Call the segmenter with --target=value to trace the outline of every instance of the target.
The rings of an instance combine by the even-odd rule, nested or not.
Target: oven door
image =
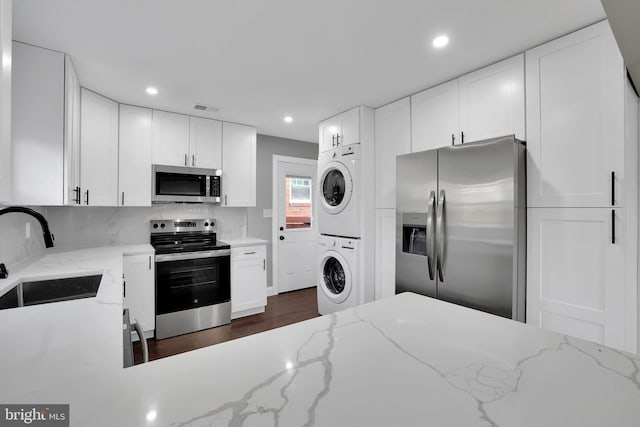
[[[156,315],[159,315],[224,303],[230,301],[230,249],[210,251],[156,255]]]

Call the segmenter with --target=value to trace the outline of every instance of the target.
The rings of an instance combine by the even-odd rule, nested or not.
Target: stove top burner
[[[158,254],[164,254],[180,252],[192,252],[205,251],[219,249],[229,249],[230,245],[217,241],[215,230],[215,219],[177,219],[175,220],[152,220],[150,223],[151,231],[150,242]]]

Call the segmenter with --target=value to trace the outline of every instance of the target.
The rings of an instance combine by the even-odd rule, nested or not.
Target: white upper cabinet
[[[362,142],[360,129],[361,123],[361,114],[362,110],[359,106],[324,121],[319,124],[319,152],[323,152],[339,146],[344,146]]]
[[[189,137],[190,159],[189,157],[190,166],[200,168],[221,169],[222,163],[222,122],[216,120],[194,117],[190,117],[190,132]]]
[[[0,203],[10,201],[12,192],[11,183],[11,67],[8,63],[0,67]],[[0,58],[11,58],[12,54],[12,48],[11,44],[12,34],[12,21],[11,0],[0,0]]]
[[[411,146],[411,107],[410,98],[407,97],[374,110],[375,120],[375,177],[376,199],[376,208],[395,208],[396,204],[396,156],[409,153]]]
[[[117,206],[118,178],[118,103],[88,90],[82,89],[81,94],[81,182],[83,190],[82,204],[92,206]]]
[[[506,135],[515,134],[517,138],[524,139],[525,135],[524,59],[524,55],[518,55],[451,81],[411,96],[411,112],[412,152],[416,152]]]
[[[152,110],[144,108],[120,104],[119,113],[120,120],[119,125],[119,197],[118,202],[120,206],[151,206],[152,178],[151,166],[152,140]]]
[[[516,138],[525,140],[524,54],[505,60],[459,78],[460,120],[461,142],[468,142],[506,135],[515,134]]]
[[[12,179],[13,191],[12,202],[16,204],[33,205],[63,205],[64,143],[65,60],[64,54],[15,41],[12,46],[12,92],[11,101]]]
[[[460,142],[459,127],[459,97],[458,80],[454,80],[411,96],[411,152],[418,152],[438,148]]]
[[[80,118],[81,90],[79,81],[71,60],[70,56],[65,56],[65,107],[64,130],[64,186],[63,203],[67,205],[73,205],[80,204],[81,183],[80,180]]]
[[[186,115],[153,110],[153,143],[152,160],[153,164],[169,165],[176,166],[191,166],[191,160],[189,155],[190,121],[190,117]]]
[[[251,207],[256,205],[256,127],[224,122],[223,123],[222,176],[222,206],[237,207]]]
[[[624,97],[625,71],[622,57],[607,22],[602,22],[526,52],[527,129],[528,169],[528,205],[536,207],[601,207],[614,205],[623,207],[625,146]]]

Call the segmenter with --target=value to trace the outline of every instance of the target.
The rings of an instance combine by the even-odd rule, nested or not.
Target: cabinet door
[[[358,107],[341,114],[336,118],[339,132],[337,140],[337,145],[342,146],[358,143],[361,141],[360,130],[360,108]]]
[[[118,103],[87,90],[81,89],[81,183],[83,190],[83,197],[82,204],[93,206],[117,206],[118,164]]]
[[[266,288],[266,249],[263,245],[258,247],[246,247],[232,250],[231,261],[231,297],[232,313],[264,307],[267,303]]]
[[[375,242],[375,299],[377,300],[395,295],[395,262],[396,240],[396,209],[376,209]]]
[[[120,105],[119,148],[119,206],[151,206],[152,180],[151,164],[152,142],[152,110],[144,108],[125,105]]]
[[[64,185],[63,179],[64,109],[64,54],[17,42],[12,43],[12,78],[11,115],[12,167],[13,203],[18,204],[41,206],[61,205],[63,201]]]
[[[256,131],[255,127],[224,122],[223,127],[222,186],[223,206],[250,207],[256,205]]]
[[[411,111],[410,98],[407,97],[375,110],[375,176],[376,208],[395,208],[396,198],[396,156],[409,153],[411,146]]]
[[[0,202],[7,202],[11,200],[11,67],[3,65],[0,69]],[[11,1],[5,0],[0,1],[0,58],[11,58],[12,52],[11,46],[12,34],[12,22]]]
[[[614,189],[616,195],[615,206],[622,206],[624,190],[624,70],[623,61],[607,22],[603,22],[526,52],[527,98],[528,206],[540,207],[599,207],[610,206],[612,197],[611,172],[615,172]]]
[[[460,101],[460,126],[462,142],[468,142],[507,135],[515,134],[517,139],[525,140],[525,108],[524,85],[524,56],[522,54],[464,76],[459,79]]]
[[[335,117],[324,121],[319,124],[319,151],[320,153],[331,149],[336,147],[337,141],[336,143],[337,136],[339,132],[339,127]]]
[[[528,216],[527,322],[543,328],[585,339],[616,348],[625,349],[625,319],[627,309],[625,304],[627,289],[625,267],[625,253],[628,243],[625,233],[625,208],[617,208],[612,218],[612,209],[604,208],[529,208]],[[613,240],[612,220],[615,221],[615,244]]]
[[[149,331],[152,332],[147,336],[152,336],[155,328],[155,285],[153,255],[131,255],[123,257],[124,295],[123,304],[124,308],[128,308],[130,312],[130,318],[132,322],[136,321],[140,323],[145,334]]]
[[[187,166],[190,164],[189,159],[189,133],[190,127],[189,120],[189,116],[178,114],[154,110],[153,115],[152,160],[154,164],[181,166]]]
[[[194,117],[190,117],[190,159],[188,159],[191,166],[200,168],[221,169],[222,157],[222,122],[215,120]]]
[[[454,80],[411,96],[411,152],[418,152],[438,148],[460,142],[458,134],[459,126],[459,107],[458,80]]]
[[[80,204],[80,101],[81,93],[80,84],[69,55],[65,55],[65,102],[64,143],[64,204],[71,205]]]

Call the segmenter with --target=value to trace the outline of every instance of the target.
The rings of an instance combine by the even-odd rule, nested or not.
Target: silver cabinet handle
[[[439,282],[444,282],[445,272],[444,273],[445,265],[445,253],[446,249],[445,242],[446,239],[445,232],[446,225],[445,224],[446,219],[445,210],[445,191],[441,189],[438,204],[436,223],[436,231],[438,243],[436,260]]]
[[[149,267],[149,270],[153,269],[152,268],[152,264],[151,257],[152,259],[151,254],[148,258],[149,264],[148,263]]]
[[[340,139],[341,135],[339,134],[337,134],[336,137],[336,145],[339,146],[340,144]]]
[[[263,259],[263,270],[266,270],[266,259]]]
[[[188,166],[188,156],[185,152],[184,159],[184,166]]]
[[[122,192],[121,199],[121,205],[124,206],[125,202],[125,194],[126,193]]]
[[[192,154],[192,166],[195,166],[195,156],[196,155]]]
[[[435,244],[436,240],[434,227],[436,222],[434,219],[436,212],[436,196],[435,191],[431,191],[429,197],[427,211],[426,236],[426,250],[429,279],[434,280],[434,262],[436,249]]]
[[[335,144],[335,139],[336,135],[332,135],[332,147],[335,147],[336,143]]]
[[[250,251],[252,252],[246,252],[243,254],[248,255],[254,254],[257,252],[253,251]]]
[[[143,329],[137,319],[134,319],[134,321],[133,325],[131,325],[138,335],[142,348],[143,359],[143,363],[148,363],[149,360],[148,355],[148,346],[146,338],[144,336]]]
[[[85,201],[86,205],[89,205],[89,190],[87,189],[85,193],[86,195],[86,199]]]
[[[224,198],[224,204],[227,205],[227,195],[225,195]]]

